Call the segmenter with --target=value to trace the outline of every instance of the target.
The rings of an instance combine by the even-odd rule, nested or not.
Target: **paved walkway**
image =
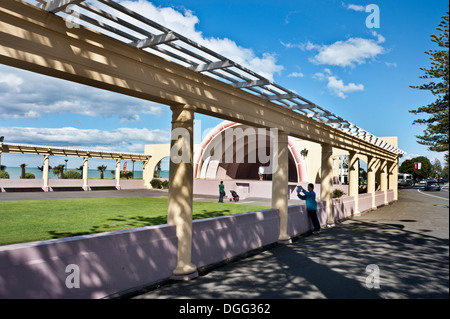
[[[189,282],[175,282],[134,297],[138,299],[194,298],[199,299],[207,299],[314,298],[368,298],[372,299],[423,298],[449,298],[449,218],[448,199],[441,199],[420,194],[414,189],[400,190],[398,202],[344,222],[324,231],[319,235],[301,237],[291,245],[280,245],[252,256],[215,269]],[[366,280],[370,274],[373,279],[369,283],[373,288],[367,287]],[[374,285],[378,268],[379,288]]]

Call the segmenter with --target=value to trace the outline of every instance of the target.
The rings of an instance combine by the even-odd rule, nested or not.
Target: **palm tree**
[[[103,165],[100,166],[96,168],[100,171],[100,179],[103,179],[104,177],[104,171],[106,170],[107,166]]]
[[[44,166],[37,166],[37,168],[41,171],[43,171],[44,170]],[[49,170],[52,169],[51,165],[50,167],[49,165]]]
[[[21,178],[24,179],[25,177],[25,167],[29,165],[24,163],[20,165],[20,166],[22,170],[21,174]]]
[[[162,169],[161,168],[161,161],[159,161],[156,166],[154,173],[154,176],[152,177],[159,177],[160,174]]]
[[[53,173],[57,176],[59,176],[60,179],[63,179],[64,177],[64,173],[65,165],[63,164],[61,164],[57,166],[52,169]]]
[[[82,164],[80,167],[75,170],[80,170],[81,172],[81,176],[83,179],[83,173],[84,167]]]

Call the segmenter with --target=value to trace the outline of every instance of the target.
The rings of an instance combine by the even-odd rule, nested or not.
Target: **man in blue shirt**
[[[301,199],[306,201],[307,210],[308,214],[312,221],[314,229],[313,234],[317,234],[321,232],[320,223],[317,216],[317,208],[316,195],[314,191],[314,185],[310,183],[308,186],[308,191],[304,190],[302,186],[298,186],[297,192],[297,196]],[[300,195],[302,191],[304,195]]]

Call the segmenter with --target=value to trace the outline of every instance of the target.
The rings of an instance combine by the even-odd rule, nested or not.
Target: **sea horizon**
[[[7,166],[4,170],[9,173],[10,179],[20,179],[22,171],[22,167],[13,167]],[[26,167],[24,172],[34,174],[35,179],[43,179],[43,171],[42,171],[36,167]],[[100,172],[96,169],[88,169],[88,178],[100,178]],[[108,169],[104,171],[104,178],[115,178],[115,173],[113,173]],[[134,178],[139,179],[143,178],[143,170],[134,170]],[[161,171],[159,178],[168,178],[170,172],[166,171]],[[53,173],[52,168],[49,171],[49,179],[56,179],[59,177]],[[73,170],[81,173],[81,170],[74,168],[69,168],[65,171]]]

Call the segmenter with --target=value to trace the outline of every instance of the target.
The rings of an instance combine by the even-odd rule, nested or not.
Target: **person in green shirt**
[[[223,181],[221,181],[219,185],[219,203],[223,203],[223,198],[225,194],[225,187],[223,183]]]

